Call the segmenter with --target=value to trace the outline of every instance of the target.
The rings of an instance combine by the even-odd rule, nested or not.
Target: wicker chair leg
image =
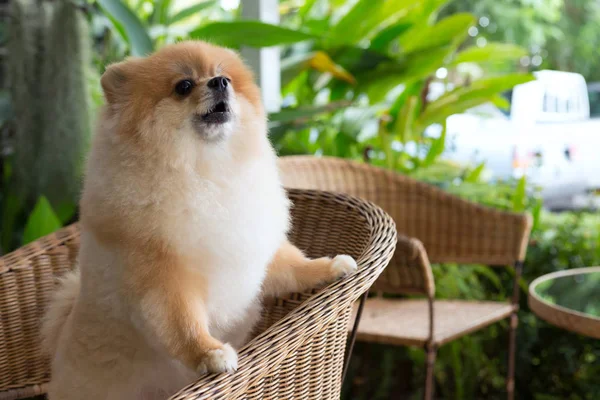
[[[362,296],[360,300],[359,305],[349,340],[348,349],[345,357],[345,361],[342,376],[342,386],[343,384],[348,370],[357,332],[364,306],[368,296],[368,289]]]
[[[514,378],[515,374],[516,342],[516,334],[518,323],[518,317],[515,311],[510,317],[509,344],[509,349],[508,368],[506,385],[507,391],[507,400],[514,400],[515,380]]]
[[[424,400],[433,400],[434,396],[435,381],[434,380],[435,364],[437,356],[437,348],[432,345],[428,345],[426,351],[427,349],[426,362],[426,374],[425,389]]]

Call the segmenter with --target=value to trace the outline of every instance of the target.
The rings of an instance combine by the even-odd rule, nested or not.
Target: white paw
[[[331,267],[333,274],[335,278],[340,278],[349,274],[357,270],[357,264],[355,260],[351,256],[345,255],[337,255],[332,261]]]
[[[224,344],[222,348],[208,351],[197,368],[197,372],[200,374],[212,373],[233,372],[237,370],[238,358],[236,351],[228,344]]]

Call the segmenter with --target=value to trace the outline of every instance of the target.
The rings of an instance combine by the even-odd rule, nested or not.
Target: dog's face
[[[260,100],[260,93],[253,81],[252,74],[233,51],[200,42],[182,42],[165,48],[146,58],[132,58],[109,67],[102,77],[102,85],[109,107],[109,112],[116,116],[119,134],[144,137],[147,141],[162,145],[184,138],[187,144],[199,143],[208,145],[225,141],[244,125],[251,124],[253,120],[264,120],[265,116]]]

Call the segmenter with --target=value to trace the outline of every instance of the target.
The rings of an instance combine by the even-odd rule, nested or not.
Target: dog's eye
[[[179,82],[175,85],[175,90],[178,95],[185,96],[189,94],[192,90],[194,86],[194,83],[190,80],[183,80]]]

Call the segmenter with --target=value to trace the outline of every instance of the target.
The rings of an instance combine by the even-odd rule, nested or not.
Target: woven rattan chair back
[[[436,187],[388,170],[349,160],[327,157],[291,156],[279,158],[279,166],[284,186],[294,188],[326,190],[353,195],[373,202],[381,207],[395,220],[399,234],[398,250],[390,264],[393,268],[388,268],[377,282],[374,289],[392,293],[420,293],[431,295],[434,290],[433,278],[428,271],[417,268],[424,262],[417,257],[428,257],[430,261],[436,263],[453,262],[469,264],[508,265],[512,266],[516,260],[524,260],[531,220],[527,215],[504,212],[475,204],[448,193]],[[427,251],[421,251],[419,240]],[[410,237],[419,239],[410,241]]]
[[[340,399],[341,378],[348,323],[353,302],[365,292],[387,265],[394,251],[396,232],[392,219],[373,204],[348,196],[314,191],[290,190],[289,195],[293,203],[293,222],[292,241],[313,257],[343,253],[355,256],[359,266],[358,272],[322,289],[266,301],[263,318],[257,329],[257,336],[240,351],[239,368],[235,374],[214,375],[205,377],[174,395],[173,399]],[[0,259],[0,400],[21,399],[45,393],[45,386],[49,379],[49,361],[40,351],[39,323],[55,285],[55,278],[74,267],[77,258],[79,230],[76,224],[41,239],[5,256]]]

